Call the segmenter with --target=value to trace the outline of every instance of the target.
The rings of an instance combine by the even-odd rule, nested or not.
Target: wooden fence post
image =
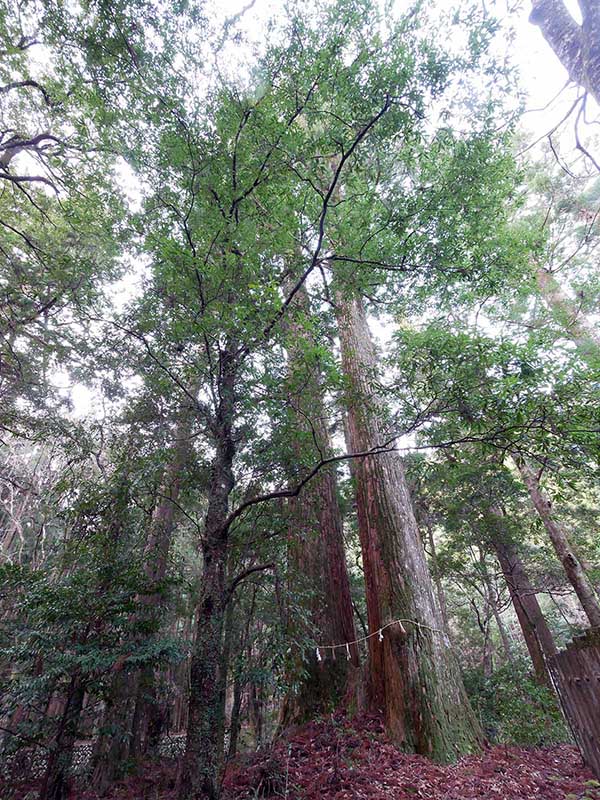
[[[548,664],[565,713],[584,761],[592,770],[596,776],[600,779],[600,629],[595,628],[576,638],[562,651],[548,659]]]

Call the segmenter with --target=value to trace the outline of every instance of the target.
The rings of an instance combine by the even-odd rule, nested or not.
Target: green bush
[[[543,746],[571,740],[554,693],[549,689],[536,683],[533,678],[527,660],[521,659],[495,671],[491,676],[485,677],[481,669],[465,672],[465,684],[472,703],[479,717],[486,736],[490,742],[523,746]]]

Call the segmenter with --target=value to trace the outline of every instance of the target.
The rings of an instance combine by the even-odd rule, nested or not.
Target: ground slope
[[[294,800],[472,800],[600,800],[600,784],[583,764],[576,749],[568,745],[530,749],[498,746],[487,749],[482,755],[467,757],[452,766],[435,765],[424,757],[403,754],[387,741],[379,718],[365,716],[352,719],[337,717],[311,723],[295,730],[268,751],[243,755],[228,767],[223,786],[223,800],[268,797]],[[176,765],[164,760],[156,764],[148,764],[143,773],[118,784],[109,794],[110,800],[175,800]],[[35,798],[34,784],[0,788],[0,800],[22,800]],[[79,786],[73,789],[72,800],[96,800],[96,795]]]

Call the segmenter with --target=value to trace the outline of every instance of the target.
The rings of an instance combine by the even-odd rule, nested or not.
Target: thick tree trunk
[[[224,618],[227,598],[225,573],[227,558],[228,528],[226,524],[230,494],[234,487],[233,462],[235,451],[233,428],[235,401],[234,388],[236,375],[235,358],[236,345],[232,343],[221,355],[220,364],[219,406],[212,426],[215,450],[208,496],[208,506],[201,543],[203,559],[197,621],[196,639],[191,660],[188,728],[178,796],[180,800],[217,800],[219,793],[218,777],[219,755],[222,745],[219,741],[219,677],[222,666],[222,649]]]
[[[492,508],[490,514],[491,543],[496,553],[500,566],[508,587],[511,598],[532,662],[537,681],[552,688],[552,683],[546,660],[557,652],[553,637],[541,611],[535,592],[514,544],[504,530],[504,516],[500,509]]]
[[[562,0],[533,0],[530,21],[539,26],[545,39],[567,71],[571,80],[589,92],[600,105],[600,7],[597,0],[578,0],[582,15],[582,26],[578,25],[569,12]]]
[[[600,606],[594,590],[581,563],[572,548],[567,535],[563,528],[555,519],[552,513],[551,505],[541,489],[538,478],[533,469],[522,460],[516,462],[533,504],[543,523],[558,557],[563,566],[568,579],[576,593],[592,627],[600,627]]]
[[[482,735],[467,698],[455,657],[451,649],[441,613],[435,601],[433,585],[413,511],[401,460],[395,452],[384,452],[356,460],[354,467],[359,527],[365,577],[369,632],[375,632],[398,619],[403,621],[384,629],[382,641],[377,635],[369,638],[369,669],[368,696],[371,707],[384,710],[387,728],[394,740],[406,750],[421,753],[440,761],[449,761],[480,746]],[[348,425],[352,451],[363,452],[383,445],[385,438],[382,405],[373,387],[377,369],[377,359],[362,302],[358,299],[346,302],[338,295],[337,308],[343,367],[347,384]]]
[[[299,576],[311,597],[310,634],[321,645],[338,645],[356,641],[353,612],[343,539],[343,522],[338,499],[336,470],[330,467],[321,470],[297,499],[290,500],[290,552],[292,580],[298,582]],[[303,324],[309,317],[310,311],[306,290],[302,289],[296,294],[295,309],[301,317],[288,317],[285,322],[289,339],[288,360],[290,404],[296,426],[301,434],[309,440],[308,467],[333,454],[327,426],[327,413],[320,373],[321,365],[318,357],[307,357],[314,345]],[[298,654],[298,666],[305,674],[297,692],[285,698],[280,719],[281,727],[299,723],[332,709],[343,699],[347,703],[353,700],[358,682],[359,657],[356,644],[351,644],[349,660],[341,649],[337,651],[340,657],[333,660],[331,650],[324,650],[321,663],[312,651],[308,655],[308,663]],[[307,454],[297,436],[294,445],[297,463],[307,463]],[[294,627],[296,622],[290,619],[289,624]]]

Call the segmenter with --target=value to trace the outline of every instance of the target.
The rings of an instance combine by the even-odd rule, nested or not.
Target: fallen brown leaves
[[[583,765],[575,747],[564,745],[546,749],[525,749],[513,747],[494,747],[477,756],[468,757],[451,766],[438,765],[421,756],[403,754],[386,740],[381,721],[373,716],[350,720],[339,719],[310,724],[293,733],[288,740],[277,743],[268,758],[277,760],[283,781],[287,784],[287,800],[423,800],[468,800],[475,798],[506,800],[564,800],[568,794],[578,798],[600,798],[600,793],[588,783],[594,777]],[[257,775],[265,756],[256,753],[253,760],[230,766],[224,785],[228,798],[255,797],[260,785]]]
[[[594,785],[593,776],[583,765],[576,749],[568,744],[542,749],[527,749],[497,746],[448,766],[434,764],[425,757],[401,753],[387,740],[380,720],[372,715],[349,719],[339,717],[311,723],[292,732],[269,750],[240,756],[227,770],[223,785],[223,796],[228,800],[264,797],[283,798],[289,800],[504,800],[600,800],[600,787]],[[171,761],[147,765],[142,773],[114,786],[109,800],[175,800],[176,765]],[[73,791],[71,800],[96,800],[96,796],[81,786]],[[32,783],[18,792],[0,796],[23,800],[33,788]]]

